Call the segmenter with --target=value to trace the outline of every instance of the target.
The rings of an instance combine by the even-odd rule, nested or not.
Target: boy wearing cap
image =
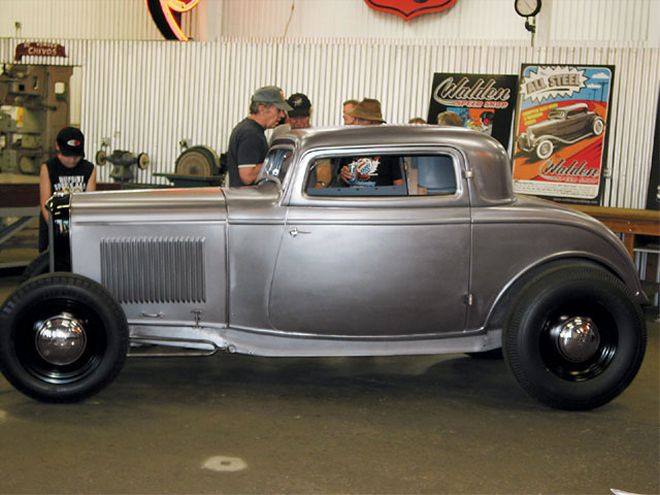
[[[40,170],[40,200],[41,210],[39,232],[39,251],[43,253],[48,247],[48,223],[49,212],[46,206],[47,201],[55,192],[63,192],[68,193],[90,191],[96,190],[96,174],[93,164],[84,159],[84,135],[78,128],[66,127],[59,131],[56,140],[56,156],[41,165]]]
[[[268,143],[265,136],[265,130],[275,128],[285,116],[285,112],[292,109],[285,99],[282,90],[275,86],[266,86],[256,90],[251,99],[250,114],[238,124],[233,130],[230,137],[227,154],[228,187],[240,187],[253,184],[259,173],[268,150]]]

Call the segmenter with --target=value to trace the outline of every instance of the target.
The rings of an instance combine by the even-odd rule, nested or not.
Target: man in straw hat
[[[397,158],[393,156],[370,156],[368,157],[358,157],[342,160],[337,182],[339,186],[360,186],[364,187],[381,186],[403,186],[403,178],[401,168]],[[380,101],[375,99],[363,98],[348,115],[353,118],[353,125],[365,126],[372,125],[379,125],[385,123],[382,114]]]

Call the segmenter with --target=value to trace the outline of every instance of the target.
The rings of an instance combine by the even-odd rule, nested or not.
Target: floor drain
[[[203,465],[203,468],[218,472],[233,472],[242,470],[247,468],[247,464],[242,459],[235,457],[215,456],[206,460]]]

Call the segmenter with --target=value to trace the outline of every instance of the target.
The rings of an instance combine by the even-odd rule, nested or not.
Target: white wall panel
[[[288,94],[300,91],[306,93],[313,103],[312,123],[316,126],[340,125],[341,121],[341,102],[349,98],[375,97],[382,101],[385,120],[392,123],[405,123],[412,116],[427,114],[433,72],[518,73],[521,63],[614,64],[615,68],[607,158],[610,177],[606,183],[604,206],[644,208],[650,168],[656,105],[660,86],[660,49],[575,46],[552,46],[532,48],[523,43],[501,46],[477,44],[461,41],[434,43],[429,40],[373,43],[369,40],[320,40],[226,39],[218,42],[199,43],[58,40],[67,47],[68,59],[31,58],[26,63],[54,63],[81,67],[82,81],[81,125],[87,137],[87,155],[93,156],[103,138],[111,138],[111,148],[150,153],[153,161],[152,169],[140,173],[140,182],[164,182],[151,176],[152,172],[173,173],[175,161],[180,152],[178,142],[185,137],[192,144],[207,144],[220,152],[225,151],[232,127],[247,114],[250,96],[254,89],[265,84],[278,84]],[[0,40],[0,62],[11,62],[17,40]],[[100,171],[100,180],[108,180],[109,170],[108,166]]]
[[[504,40],[530,41],[530,35],[524,28],[524,20],[515,14],[512,0],[458,0],[454,6],[442,12],[424,15],[406,22],[397,16],[376,11],[368,7],[363,0],[201,0],[200,5],[190,13],[183,16],[184,30],[199,40],[218,40],[224,37],[331,38],[406,40],[479,40],[483,43],[499,44]],[[84,39],[162,40],[161,36],[150,17],[144,0],[0,0],[0,37]],[[570,44],[576,40],[620,45],[631,42],[638,46],[660,47],[660,30],[656,27],[660,15],[660,0],[544,0],[542,10],[537,19],[537,45]],[[21,22],[20,33],[15,30],[14,22]]]
[[[223,14],[220,22],[211,19],[206,21],[212,24],[207,31],[212,36],[262,36],[297,38],[302,37],[336,37],[382,39],[479,40],[483,43],[506,40],[530,41],[530,34],[524,29],[524,20],[515,13],[513,0],[458,0],[454,6],[442,12],[424,15],[406,22],[397,16],[376,11],[368,7],[363,0],[223,0]],[[583,41],[620,44],[627,42],[653,47],[660,47],[660,31],[656,28],[660,15],[660,0],[543,0],[543,8],[537,19],[537,44],[553,45],[558,42]],[[213,3],[221,0],[206,0]]]
[[[636,41],[649,40],[652,46],[658,46],[658,31],[657,27],[660,14],[660,2],[656,0],[583,0],[579,1],[567,0],[552,0],[553,20],[550,26],[550,37],[555,40],[576,41],[584,40],[608,42],[613,40],[618,41]]]
[[[144,0],[0,0],[0,10],[2,17],[0,24],[0,37],[49,38],[74,39],[127,39],[158,40],[163,39],[150,16]],[[14,23],[21,22],[21,28],[18,35]]]

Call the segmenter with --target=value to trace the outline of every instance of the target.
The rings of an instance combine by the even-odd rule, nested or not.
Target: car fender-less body
[[[73,194],[70,204],[69,236],[73,271],[105,289],[124,313],[132,342],[174,346],[211,353],[219,350],[266,356],[337,356],[426,354],[456,352],[484,352],[499,348],[521,298],[541,278],[578,269],[605,274],[623,291],[631,308],[645,301],[633,263],[618,238],[594,219],[543,200],[513,195],[508,157],[497,141],[477,133],[452,128],[379,126],[373,127],[296,131],[278,137],[273,144],[258,186],[238,189],[203,188]],[[411,195],[412,187],[392,195],[351,193],[350,188],[319,192],[308,185],[318,162],[329,157],[362,155],[442,156],[454,171],[455,183],[452,194]],[[553,337],[570,361],[577,357],[576,341]],[[552,315],[553,319],[585,317],[581,314]],[[585,329],[593,337],[599,331]],[[592,344],[585,352],[596,352]]]

